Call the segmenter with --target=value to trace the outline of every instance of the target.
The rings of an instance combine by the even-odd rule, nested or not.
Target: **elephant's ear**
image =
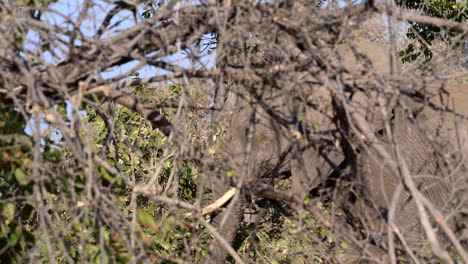
[[[428,199],[430,201],[438,208],[443,208],[449,200],[450,197],[453,192],[453,187],[449,181],[449,179],[445,179],[439,175],[436,176],[428,174],[422,174],[420,175],[414,175],[415,182],[419,185],[420,190]]]

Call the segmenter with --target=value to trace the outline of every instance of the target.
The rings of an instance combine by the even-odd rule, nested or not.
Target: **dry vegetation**
[[[466,146],[467,93],[466,50],[467,23],[426,16],[377,1],[320,8],[318,1],[164,1],[82,1],[68,14],[59,4],[44,2],[42,6],[17,6],[14,1],[0,1],[0,175],[0,263],[224,263],[354,263],[358,260],[382,263],[464,263],[468,263],[467,247],[468,189]],[[422,59],[403,66],[403,73],[376,70],[377,57],[399,60],[398,52],[408,44],[402,33],[407,21],[429,24],[454,35],[451,42],[433,42],[434,59],[423,65]],[[380,42],[388,52],[367,58],[357,42]],[[209,212],[203,210],[230,189],[232,195]],[[344,57],[340,50],[343,43],[352,47]],[[389,183],[372,174],[393,177]],[[380,194],[389,184],[390,193]],[[388,38],[391,28],[397,37]],[[353,66],[344,62],[352,56]]]

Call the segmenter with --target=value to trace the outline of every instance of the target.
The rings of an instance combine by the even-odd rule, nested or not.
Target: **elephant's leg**
[[[310,192],[311,190],[327,180],[328,176],[340,165],[344,158],[343,155],[335,151],[327,153],[320,153],[313,148],[309,148],[291,159],[292,192],[296,195],[303,195]]]
[[[239,198],[230,211],[226,210],[214,216],[211,223],[223,237],[227,242],[231,244],[235,238],[237,232],[240,225],[241,217],[241,203],[245,201],[241,198]],[[210,245],[209,248],[208,256],[205,262],[206,263],[214,264],[225,263],[227,255],[227,252],[224,245],[215,239],[214,239]],[[230,186],[222,179],[216,179],[212,184],[212,194],[214,199],[220,198],[223,194],[227,192]],[[226,219],[222,224],[224,218]],[[226,215],[227,212],[230,215]]]

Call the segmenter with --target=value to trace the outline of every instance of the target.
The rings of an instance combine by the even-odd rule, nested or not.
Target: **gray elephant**
[[[337,116],[345,116],[347,112],[337,113],[336,98],[331,93],[330,87],[315,85],[288,87],[287,83],[279,90],[261,90],[254,96],[247,92],[237,91],[237,95],[228,97],[232,107],[227,109],[230,123],[225,142],[225,156],[234,174],[234,184],[239,187],[246,186],[259,180],[267,181],[283,175],[290,175],[292,180],[292,192],[301,199],[308,192],[326,183],[332,175],[350,174],[359,190],[357,195],[365,198],[355,202],[350,211],[369,215],[372,232],[379,233],[384,230],[385,220],[391,199],[400,181],[400,176],[387,168],[385,164],[369,143],[343,137]],[[464,171],[466,147],[457,125],[463,125],[461,121],[455,122],[453,118],[436,118],[439,112],[407,99],[401,101],[407,103],[400,106],[378,105],[380,95],[363,89],[347,94],[345,98],[349,98],[349,104],[359,115],[363,116],[387,153],[394,158],[394,142],[398,143],[411,173],[421,192],[438,208],[444,209],[451,195],[457,195],[452,183],[467,184]],[[353,45],[339,45],[336,49],[335,57],[330,57],[330,67],[342,67],[344,71],[340,85],[353,85],[366,79],[361,75],[367,71],[387,78],[398,72],[400,67],[392,57],[389,48],[374,43],[361,43]],[[414,214],[415,205],[408,191],[403,191],[397,203],[396,224],[404,233],[409,243],[421,241],[421,228]],[[244,197],[240,194],[230,210],[213,217],[213,223],[229,242],[234,239],[241,217],[241,210]],[[221,245],[212,245],[211,250],[213,263],[222,263],[227,254]],[[222,195],[227,190],[226,179],[216,179],[213,189],[215,197]],[[430,143],[435,136],[444,140],[445,152],[436,153],[437,147]],[[343,195],[338,203],[349,205],[347,195]],[[313,77],[305,75],[294,78],[310,79],[310,84],[317,80]],[[448,162],[446,155],[458,156],[455,160]],[[439,129],[433,133],[426,133],[436,125]],[[468,113],[459,106],[455,110],[464,113]],[[348,123],[345,127],[353,126],[350,117]],[[364,81],[362,85],[376,85]],[[303,107],[308,104],[317,107]]]

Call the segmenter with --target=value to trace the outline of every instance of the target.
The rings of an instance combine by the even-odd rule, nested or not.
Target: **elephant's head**
[[[283,175],[291,175],[293,192],[300,200],[304,194],[324,181],[345,159],[341,149],[336,146],[340,135],[336,122],[336,112],[331,91],[336,88],[328,86],[311,73],[293,75],[294,81],[286,77],[275,76],[277,83],[281,83],[281,89],[261,89],[264,87],[247,87],[235,84],[231,86],[223,105],[225,110],[221,113],[228,121],[228,127],[224,145],[224,156],[233,171],[233,176],[214,180],[213,192],[216,198],[226,191],[228,183],[233,178],[236,185],[241,182],[248,186],[262,178],[268,180]],[[368,72],[384,76],[391,75],[390,49],[380,45],[368,43],[352,45],[340,45],[330,51],[327,59],[330,63],[329,67],[339,72],[337,78],[344,84],[353,85],[355,76]],[[382,129],[383,118],[381,114],[377,114],[371,109],[375,104],[373,97],[365,90],[343,90],[356,108],[377,130]],[[224,215],[220,214],[213,219],[214,224],[218,226],[229,242],[233,238],[240,219],[239,211],[230,210],[230,215],[223,220]],[[213,259],[217,261],[224,258],[225,252],[222,247],[213,245]],[[378,64],[373,62],[379,60]]]
[[[240,84],[231,91],[225,113],[229,121],[225,143],[224,156],[233,171],[234,183],[248,185],[262,178],[269,179],[283,175],[290,175],[293,194],[300,198],[311,190],[324,188],[331,175],[340,178],[345,170],[351,176],[351,184],[358,188],[352,191],[355,201],[352,207],[355,217],[361,217],[369,232],[381,234],[387,232],[385,219],[393,209],[395,222],[400,231],[399,236],[411,242],[423,239],[418,217],[415,213],[416,207],[409,192],[403,189],[397,200],[393,198],[402,181],[398,170],[388,168],[387,163],[401,164],[397,157],[401,154],[403,162],[407,164],[411,178],[427,200],[440,211],[450,204],[446,202],[458,193],[454,183],[466,189],[465,157],[466,153],[464,119],[458,118],[456,114],[440,111],[442,104],[433,100],[444,97],[419,98],[419,103],[410,98],[394,98],[400,94],[394,92],[390,98],[380,86],[384,80],[394,78],[400,71],[400,66],[388,47],[372,43],[339,45],[330,52],[325,65],[336,74],[334,82],[324,82],[319,74],[297,74],[293,81],[283,76],[277,76],[281,89],[265,89],[261,86],[244,88]],[[353,112],[362,118],[375,136],[376,142],[362,140],[353,118]],[[462,102],[466,96],[458,91],[449,91],[456,111],[467,115],[468,104]],[[232,217],[226,217],[224,234],[232,240],[240,216],[234,209]],[[336,203],[344,208],[349,206],[349,196],[343,192]],[[375,144],[382,146],[390,160],[385,160],[375,148]],[[216,195],[220,193],[227,180],[217,179]],[[411,88],[427,94],[427,86]],[[216,254],[222,258],[224,250],[218,249]],[[221,215],[213,221],[219,224]],[[448,84],[447,88],[458,88]]]

